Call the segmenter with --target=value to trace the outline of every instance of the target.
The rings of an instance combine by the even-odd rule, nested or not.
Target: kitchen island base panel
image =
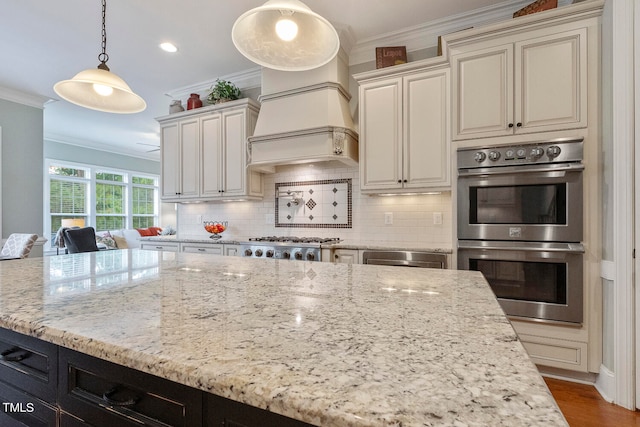
[[[206,394],[204,399],[205,427],[216,427],[220,426],[231,427],[312,427],[312,425],[286,417],[258,408],[253,407],[225,398],[210,394]]]
[[[57,427],[58,409],[53,405],[45,402],[23,391],[13,387],[3,382],[0,382],[0,401],[2,405],[0,408],[0,426],[5,427]]]

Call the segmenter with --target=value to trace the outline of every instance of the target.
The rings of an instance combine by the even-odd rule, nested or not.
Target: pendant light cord
[[[101,42],[102,52],[98,56],[100,63],[97,68],[109,71],[109,69],[106,63],[109,59],[109,57],[106,53],[106,44],[107,40],[106,35],[106,0],[102,0],[102,44]]]

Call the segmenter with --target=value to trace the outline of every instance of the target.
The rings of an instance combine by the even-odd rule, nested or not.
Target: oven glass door
[[[489,283],[497,298],[526,301],[567,305],[567,268],[566,263],[537,262],[471,259],[469,269],[482,272]]]
[[[470,186],[469,191],[469,198],[472,207],[469,220],[470,224],[510,224],[519,225],[542,224],[567,225],[566,205],[567,197],[567,186],[564,182],[555,184],[535,185],[487,186]]]
[[[542,320],[581,323],[583,314],[583,268],[582,263],[584,248],[579,244],[562,244],[556,243],[515,246],[512,242],[470,242],[460,241],[459,246],[459,268],[482,272],[505,312],[508,315]]]
[[[492,171],[483,174],[481,171],[461,172],[458,182],[458,238],[463,239],[492,240],[581,242],[583,226],[582,219],[583,191],[581,170],[543,171],[527,171],[526,166],[518,168],[501,168],[499,173]]]

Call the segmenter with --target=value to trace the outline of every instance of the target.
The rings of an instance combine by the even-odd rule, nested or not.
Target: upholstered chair
[[[96,238],[95,229],[92,227],[85,227],[83,228],[69,228],[63,229],[63,235],[65,246],[70,254],[77,253],[98,251],[99,250],[96,243]]]
[[[35,242],[38,238],[38,234],[16,233],[10,235],[0,251],[0,257],[5,258],[24,258],[28,257]]]

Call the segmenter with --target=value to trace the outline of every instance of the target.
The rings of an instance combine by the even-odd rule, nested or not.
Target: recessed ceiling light
[[[162,50],[172,53],[177,52],[178,48],[173,44],[169,42],[164,42],[159,45]]]

